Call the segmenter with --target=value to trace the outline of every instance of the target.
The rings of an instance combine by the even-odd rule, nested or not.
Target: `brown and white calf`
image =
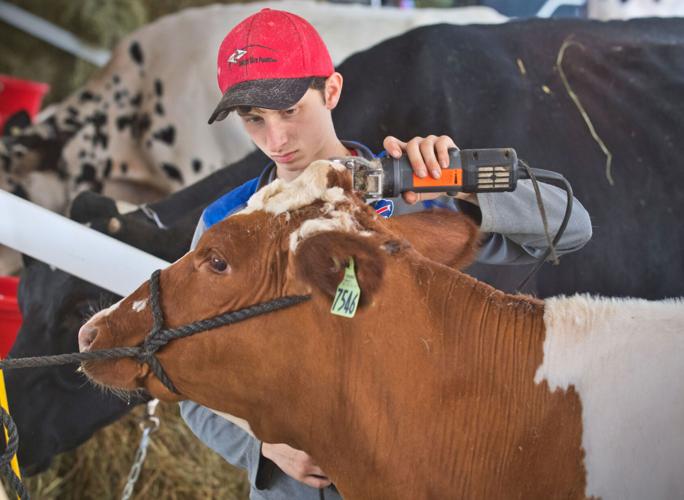
[[[245,210],[209,229],[195,249],[161,273],[161,304],[168,326],[173,327],[282,296],[312,294],[310,302],[170,343],[160,351],[159,360],[182,396],[171,394],[151,373],[149,367],[130,359],[87,363],[86,372],[95,382],[124,389],[144,388],[157,397],[172,401],[186,398],[246,420],[256,436],[267,442],[284,442],[311,454],[347,498],[682,498],[684,486],[684,304],[678,300],[655,302],[576,297],[547,300],[504,294],[456,270],[471,261],[476,250],[477,230],[463,215],[448,213],[426,213],[381,220],[350,191],[350,175],[327,162],[316,162],[290,185],[277,181],[256,193]],[[81,350],[138,345],[152,326],[147,283],[116,306],[90,320],[81,330]],[[362,300],[354,318],[330,315],[333,297],[350,257],[354,260]]]

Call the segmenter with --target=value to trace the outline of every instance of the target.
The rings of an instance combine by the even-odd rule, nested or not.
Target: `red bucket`
[[[19,282],[19,278],[8,276],[0,276],[0,358],[6,358],[14,342],[21,325],[22,319],[17,300],[17,294]]]
[[[0,75],[0,131],[10,132],[4,128],[8,121],[21,120],[21,117],[30,120],[37,114],[40,109],[43,96],[47,93],[50,88],[48,84],[14,78],[6,75]]]

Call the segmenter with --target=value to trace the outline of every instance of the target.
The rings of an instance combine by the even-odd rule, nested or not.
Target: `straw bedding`
[[[152,498],[174,500],[218,498],[225,499],[248,499],[249,488],[244,471],[231,466],[197,439],[181,420],[177,404],[160,404],[156,411],[161,421],[160,429],[152,434],[147,456],[133,494],[134,499]],[[46,472],[30,478],[25,478],[26,487],[34,499],[86,500],[120,498],[142,434],[139,424],[146,408],[141,406],[119,421],[99,431],[88,441],[76,450],[56,457],[52,465]]]

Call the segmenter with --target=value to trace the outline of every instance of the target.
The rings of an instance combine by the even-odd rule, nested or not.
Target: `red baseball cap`
[[[218,55],[217,68],[218,83],[223,96],[209,119],[209,123],[222,120],[237,106],[247,106],[271,109],[285,109],[297,103],[306,92],[315,77],[329,77],[335,70],[326,46],[312,25],[302,18],[292,13],[266,8],[247,18],[230,31],[221,44]]]

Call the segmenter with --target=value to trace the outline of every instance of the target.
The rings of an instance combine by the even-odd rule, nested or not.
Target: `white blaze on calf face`
[[[545,326],[544,359],[536,374],[535,383],[546,381],[552,391],[574,386],[581,399],[583,424],[583,444],[587,473],[587,497],[632,499],[681,497],[684,488],[684,303],[681,299],[655,302],[637,299],[596,299],[586,296],[550,298],[545,303]],[[629,474],[640,470],[646,473]]]
[[[136,301],[132,304],[132,310],[136,312],[140,312],[146,308],[147,302],[147,298],[144,299]]]
[[[325,202],[322,208],[320,218],[305,221],[299,228],[290,235],[290,250],[295,251],[298,244],[304,239],[314,234],[327,231],[336,231],[353,232],[365,235],[371,234],[362,231],[353,215],[346,211],[335,209],[338,203],[350,201],[342,188],[338,186],[328,187],[328,174],[332,168],[339,171],[346,171],[346,167],[338,163],[323,160],[314,162],[295,179],[289,183],[278,179],[261,189],[250,198],[246,208],[239,213],[246,214],[256,211],[264,211],[277,215],[290,212],[311,204],[319,200]]]

